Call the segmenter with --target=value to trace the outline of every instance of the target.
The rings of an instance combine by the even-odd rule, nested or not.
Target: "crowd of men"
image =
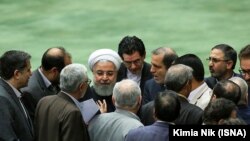
[[[210,77],[205,78],[204,65],[199,57],[191,53],[179,56],[173,48],[167,47],[161,47],[154,49],[151,53],[151,63],[145,61],[146,51],[143,41],[135,36],[126,36],[120,41],[117,52],[108,48],[99,49],[91,53],[88,58],[88,66],[94,77],[89,79],[86,66],[82,64],[73,63],[71,54],[62,47],[53,47],[46,50],[42,57],[40,67],[31,72],[31,55],[27,52],[16,50],[10,50],[3,53],[0,60],[0,140],[9,141],[15,140],[26,141],[72,141],[149,141],[154,140],[167,141],[169,136],[169,126],[180,125],[245,125],[250,124],[250,97],[249,93],[250,79],[250,45],[243,47],[238,54],[229,44],[219,44],[213,47],[208,58],[209,64]],[[85,115],[90,114],[85,112],[82,103],[90,99],[94,100],[99,110],[88,123],[84,122]],[[238,57],[240,65],[239,73],[234,72]]]

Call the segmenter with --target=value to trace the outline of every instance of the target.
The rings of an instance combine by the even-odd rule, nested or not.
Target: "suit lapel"
[[[23,118],[26,121],[32,135],[34,135],[34,132],[32,122],[30,119],[28,112],[23,104],[24,109],[22,107],[21,103],[20,103],[18,98],[13,90],[9,85],[10,84],[6,84],[8,83],[4,81],[5,80],[0,79],[0,83],[5,89],[11,98],[13,102],[14,100],[15,104],[16,106],[17,104],[18,109],[21,111]],[[25,109],[27,111],[25,111],[27,114],[27,118],[26,115],[24,112]]]

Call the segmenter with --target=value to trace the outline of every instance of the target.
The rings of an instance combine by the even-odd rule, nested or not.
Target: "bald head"
[[[217,99],[218,98],[225,98],[231,100],[236,104],[237,104],[240,98],[241,92],[240,88],[237,84],[230,80],[222,80],[220,81],[214,86],[213,91],[213,95],[215,95]]]
[[[239,77],[233,77],[228,80],[230,80],[237,84],[240,88],[241,92],[241,94],[239,102],[238,101],[237,105],[242,105],[247,106],[248,104],[248,86],[245,80]]]
[[[46,51],[43,55],[41,65],[44,70],[47,71],[53,68],[54,67],[56,67],[57,68],[59,72],[64,68],[65,64],[65,56],[66,52],[64,48],[58,47],[53,47],[55,48],[50,48],[47,50]]]

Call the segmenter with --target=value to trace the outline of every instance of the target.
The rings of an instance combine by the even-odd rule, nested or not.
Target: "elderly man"
[[[248,86],[245,80],[239,77],[233,77],[228,80],[230,80],[237,84],[240,87],[241,93],[240,99],[237,104],[238,110],[238,116],[242,118],[249,126],[250,124],[250,107],[248,105]]]
[[[174,62],[174,64],[183,64],[188,66],[192,68],[193,70],[192,86],[192,90],[188,97],[189,103],[193,104],[199,107],[204,110],[207,105],[209,104],[212,94],[212,89],[208,87],[207,83],[204,82],[204,72],[205,74],[204,68],[202,62],[199,57],[194,54],[186,54],[182,56],[177,58]]]
[[[127,79],[116,83],[113,92],[112,100],[115,105],[116,109],[115,112],[101,114],[97,116],[92,120],[91,121],[88,127],[89,134],[90,138],[91,141],[124,141],[127,134],[130,130],[139,127],[143,126],[141,122],[140,123],[139,118],[136,114],[140,107],[141,103],[141,92],[139,87],[135,81]]]
[[[90,56],[88,62],[89,67],[93,74],[93,82],[94,82],[92,87],[88,88],[86,95],[82,100],[86,100],[92,98],[96,101],[100,100],[101,101],[105,100],[107,104],[107,112],[112,112],[116,109],[115,108],[112,102],[112,93],[115,83],[116,83],[117,75],[119,69],[122,61],[118,54],[114,51],[110,49],[101,49],[94,51]]]
[[[156,122],[152,125],[147,126],[130,130],[130,131],[126,137],[126,141],[169,141],[169,125],[174,124],[172,123],[179,115],[181,106],[176,92],[169,90],[165,90],[167,91],[159,92],[154,101],[154,117],[156,118]]]
[[[83,121],[83,113],[79,110],[83,108],[78,101],[81,97],[83,97],[88,87],[89,81],[87,74],[87,70],[85,66],[80,64],[70,64],[63,69],[60,74],[60,86],[61,90],[57,95],[47,96],[41,99],[38,104],[36,109],[35,116],[35,121],[36,141],[67,141],[71,140],[76,141],[88,141],[89,139],[87,131],[87,127]]]

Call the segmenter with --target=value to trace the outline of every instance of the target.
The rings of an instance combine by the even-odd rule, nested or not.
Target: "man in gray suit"
[[[59,88],[59,75],[64,66],[71,62],[70,57],[63,47],[56,47],[54,48],[50,48],[43,54],[41,62],[41,67],[40,67],[33,72],[28,84],[28,86],[22,89],[21,90],[23,94],[22,99],[25,106],[26,106],[32,120],[33,122],[34,118],[34,115],[36,106],[38,102],[41,98],[45,96],[57,94],[60,89]]]
[[[31,56],[27,53],[20,51],[12,50],[6,52],[1,56],[0,61],[0,112],[1,110],[0,119],[0,140],[9,141],[15,141],[19,140],[24,141],[31,141],[34,139],[34,135],[33,126],[29,116],[25,108],[20,99],[21,98],[21,94],[19,91],[20,88],[25,87],[28,83],[29,78],[31,75],[31,69],[30,60]]]
[[[35,123],[36,139],[38,141],[87,141],[89,140],[87,130],[86,124],[84,122],[83,117],[83,113],[79,110],[82,109],[81,104],[77,101],[84,96],[90,81],[87,75],[87,70],[85,66],[80,64],[70,64],[64,68],[61,72],[60,77],[60,85],[61,91],[57,95],[47,96],[41,99],[37,105],[35,116],[34,125]]]
[[[130,130],[139,127],[143,126],[141,122],[140,123],[139,118],[136,114],[140,107],[141,103],[141,92],[139,87],[135,81],[127,79],[116,83],[114,88],[113,91],[112,99],[116,109],[114,112],[101,114],[95,117],[90,123],[88,127],[90,138],[91,141],[124,141],[127,134]]]

